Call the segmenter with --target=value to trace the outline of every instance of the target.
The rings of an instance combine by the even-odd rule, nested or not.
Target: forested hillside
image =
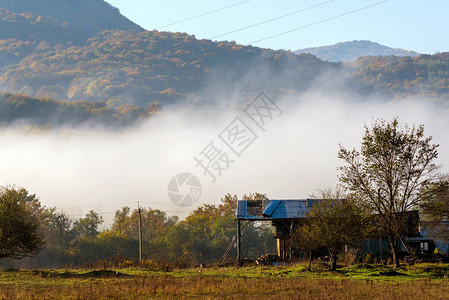
[[[50,17],[45,17],[31,13],[25,13],[17,14],[0,7],[0,39],[2,43],[10,39],[16,39],[30,43],[38,43],[42,41],[45,41],[50,44],[80,43],[85,42],[86,34],[74,28],[71,28],[64,24]]]
[[[54,46],[42,42],[33,49],[28,42],[15,40],[3,41],[0,53],[14,60],[17,64],[8,64],[3,61],[4,68],[0,78],[0,83],[7,91],[39,97],[49,97],[60,100],[79,100],[106,101],[134,104],[143,107],[156,100],[162,104],[171,103],[189,96],[194,98],[205,88],[214,87],[215,94],[232,93],[241,88],[244,92],[255,93],[263,89],[270,91],[285,89],[300,91],[307,89],[316,76],[325,71],[336,69],[338,65],[324,62],[311,55],[298,56],[286,51],[275,51],[252,47],[238,45],[232,42],[219,43],[208,40],[198,40],[188,34],[151,31],[142,32],[118,31],[105,31],[89,39],[85,45],[68,47]],[[210,101],[211,95],[206,95]]]
[[[77,112],[74,120],[101,116],[121,120],[136,119],[154,109],[156,102],[163,106],[174,103],[183,103],[199,105],[219,102],[227,106],[232,96],[245,101],[262,90],[274,96],[304,92],[316,87],[334,94],[338,90],[356,91],[355,95],[365,95],[374,91],[390,97],[418,97],[449,98],[449,85],[448,76],[449,54],[423,55],[416,57],[404,57],[390,56],[360,58],[352,63],[336,63],[324,61],[310,54],[297,55],[289,51],[277,51],[223,41],[199,40],[185,33],[145,31],[121,15],[119,11],[102,0],[0,0],[0,91],[31,96],[25,103],[38,103],[38,107],[47,107],[37,113],[27,110],[19,112],[20,117],[33,119],[40,114],[48,116],[52,111],[49,107],[63,106],[66,114]],[[330,55],[341,55],[341,50],[350,56],[362,49],[351,42],[354,51],[348,51],[348,43],[326,49]],[[396,55],[413,55],[417,53],[393,49]],[[15,119],[3,112],[4,123]],[[375,49],[382,47],[382,55],[390,53],[377,43]],[[374,43],[360,41],[366,48]],[[49,102],[33,98],[55,99]],[[71,108],[70,102],[76,103]]]
[[[371,41],[361,40],[363,41],[355,41],[343,42],[328,46],[316,47],[302,49],[295,51],[296,54],[309,53],[323,60],[333,62],[351,62],[361,57],[368,56],[386,56],[390,55],[399,56],[406,56],[415,57],[420,55],[413,51],[395,48],[391,48]]]
[[[16,95],[5,93],[0,93],[0,125],[8,125],[13,124],[22,125],[22,123],[42,127],[47,126],[54,127],[92,125],[99,125],[107,127],[125,126],[135,124],[138,120],[149,117],[153,114],[158,112],[159,108],[157,104],[153,104],[144,109],[131,105],[123,105],[115,108],[109,107],[103,102],[73,101],[75,102],[63,101],[57,101],[49,99],[38,99],[25,96]]]
[[[391,56],[381,57],[367,57],[361,58],[349,66],[352,71],[347,75],[357,80],[371,86],[376,90],[394,96],[423,97],[430,97],[440,99],[449,99],[449,52],[432,55],[422,55],[416,58]]]

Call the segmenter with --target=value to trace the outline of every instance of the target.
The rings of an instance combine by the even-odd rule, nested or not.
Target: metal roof
[[[239,200],[237,210],[237,219],[244,220],[263,220],[296,219],[305,218],[307,213],[312,206],[320,200],[316,199],[288,199],[284,200],[273,200],[255,201]]]

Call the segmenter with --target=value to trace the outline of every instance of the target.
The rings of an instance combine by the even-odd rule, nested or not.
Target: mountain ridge
[[[353,40],[355,41],[341,42],[333,45],[300,49],[293,52],[296,54],[309,53],[323,60],[333,62],[352,62],[361,57],[368,56],[386,56],[391,55],[400,57],[405,56],[415,57],[421,55],[414,51],[388,47],[372,41],[364,40]]]
[[[131,21],[121,14],[119,10],[103,0],[79,0],[75,1],[69,0],[0,0],[0,9],[3,10],[2,14],[3,18],[0,18],[0,26],[4,27],[8,25],[9,30],[4,30],[0,31],[0,38],[4,38],[5,34],[10,33],[15,30],[21,32],[23,36],[30,30],[29,38],[33,37],[33,32],[38,34],[34,36],[36,40],[44,40],[56,43],[66,43],[68,40],[76,44],[80,44],[84,42],[91,36],[105,30],[125,30],[144,31],[143,28]],[[62,36],[60,40],[54,38],[48,39],[48,36],[56,27],[58,31],[65,32],[66,37]],[[43,30],[34,30],[30,24],[41,25],[44,20],[50,21],[47,31]],[[15,18],[21,18],[21,23],[13,22]],[[55,36],[59,37],[60,33]]]
[[[444,54],[409,57],[383,56],[367,56],[348,63],[337,63],[324,61],[311,54],[295,54],[291,51],[267,49],[241,45],[234,42],[197,39],[188,33],[135,30],[106,30],[94,32],[105,24],[98,24],[92,34],[84,40],[75,40],[81,29],[68,26],[67,22],[53,18],[59,14],[40,15],[35,12],[14,12],[3,7],[0,11],[0,28],[10,28],[4,32],[0,31],[0,87],[3,91],[39,99],[51,98],[65,103],[53,104],[66,107],[68,102],[87,101],[94,111],[109,109],[125,108],[131,111],[139,111],[137,117],[154,107],[156,103],[162,107],[173,104],[203,105],[218,104],[231,107],[233,99],[245,104],[262,90],[275,97],[303,93],[315,88],[333,95],[339,91],[347,92],[360,97],[376,92],[389,97],[415,97],[422,96],[449,99],[449,55]],[[52,8],[64,16],[68,0],[35,0],[41,3],[53,2],[60,6]],[[84,0],[79,3],[96,3],[107,10],[120,14],[102,0]],[[34,0],[16,0],[28,4]],[[0,0],[1,4],[12,1]],[[50,105],[44,101],[40,106]]]

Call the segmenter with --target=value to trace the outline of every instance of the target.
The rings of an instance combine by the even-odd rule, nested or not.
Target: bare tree
[[[365,124],[365,131],[360,152],[355,150],[350,151],[340,145],[339,157],[348,164],[340,168],[341,172],[340,180],[343,185],[352,195],[356,199],[376,215],[376,228],[379,233],[387,237],[389,241],[395,267],[399,267],[399,261],[397,255],[397,244],[402,234],[407,211],[417,208],[420,203],[419,191],[423,186],[437,177],[437,166],[432,162],[438,157],[437,144],[431,144],[432,137],[424,137],[424,125],[410,127],[406,125],[404,129],[400,129],[397,117],[390,122],[383,120],[374,120],[370,129]]]

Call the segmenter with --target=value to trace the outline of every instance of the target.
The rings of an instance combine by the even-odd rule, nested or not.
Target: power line
[[[165,213],[175,214],[190,213],[190,212],[185,211],[167,210],[160,210]],[[60,213],[62,213],[68,217],[84,217],[87,215],[85,214],[68,214],[63,211]],[[107,212],[95,212],[99,215],[109,215],[114,214],[117,212],[115,211],[109,211]]]
[[[245,1],[239,2],[228,6],[217,9],[198,15],[185,19],[171,23],[155,28],[156,30],[170,26],[185,22],[198,18],[205,16],[221,11],[234,7],[244,4],[254,0],[247,0]]]
[[[106,204],[91,205],[87,206],[67,207],[61,207],[58,209],[72,209],[89,208],[96,208],[102,206],[115,206],[122,205],[135,204],[135,202],[130,202],[126,203],[122,203]]]
[[[312,6],[295,11],[281,16],[270,19],[251,25],[244,27],[228,32],[218,35],[214,36],[209,39],[214,39],[231,34],[245,30],[258,26],[274,21],[290,16],[296,14],[327,4],[335,1],[336,0],[331,0],[329,1],[323,2]]]
[[[284,35],[293,32],[304,29],[305,28],[324,23],[328,21],[336,19],[345,16],[376,6],[391,1],[389,0],[385,0],[373,4],[368,6],[363,7],[355,10],[332,17],[313,23],[306,25],[290,30],[264,38],[251,42],[245,45],[250,45],[276,37]]]
[[[125,202],[123,203],[119,203],[105,204],[91,205],[85,206],[67,207],[58,207],[56,208],[63,209],[71,209],[90,208],[95,208],[103,206],[115,206],[124,205],[135,204],[135,202]],[[155,203],[149,202],[141,202],[144,203],[152,205],[174,205],[171,203],[163,203],[153,202]]]
[[[270,36],[251,42],[245,45],[251,45],[255,43],[276,37],[282,35],[309,27],[319,24],[351,14],[385,3],[391,0],[385,0],[354,10],[350,11],[346,13],[342,14],[313,23],[307,25],[274,35]],[[226,52],[228,50],[226,49],[210,53],[206,53],[191,59],[192,62],[196,60]],[[170,51],[180,50],[187,47],[192,46],[188,43],[185,43],[177,47],[173,47]],[[306,8],[302,9],[302,11],[310,9],[314,7],[326,4],[331,1],[327,1],[329,2],[324,2],[311,7]],[[249,26],[235,30],[233,32],[241,31],[248,27],[257,26],[257,24]],[[158,66],[160,67],[153,68],[152,71],[162,68],[162,66]],[[259,23],[269,22],[274,19],[267,20]],[[215,37],[213,37],[208,39],[210,40]],[[281,18],[281,16],[277,18]],[[218,35],[217,37],[222,35]]]
[[[63,212],[62,212],[65,216],[70,217],[84,217],[87,215],[85,214],[67,214]],[[113,211],[115,212],[95,212],[96,214],[101,215],[114,214],[117,212]]]

